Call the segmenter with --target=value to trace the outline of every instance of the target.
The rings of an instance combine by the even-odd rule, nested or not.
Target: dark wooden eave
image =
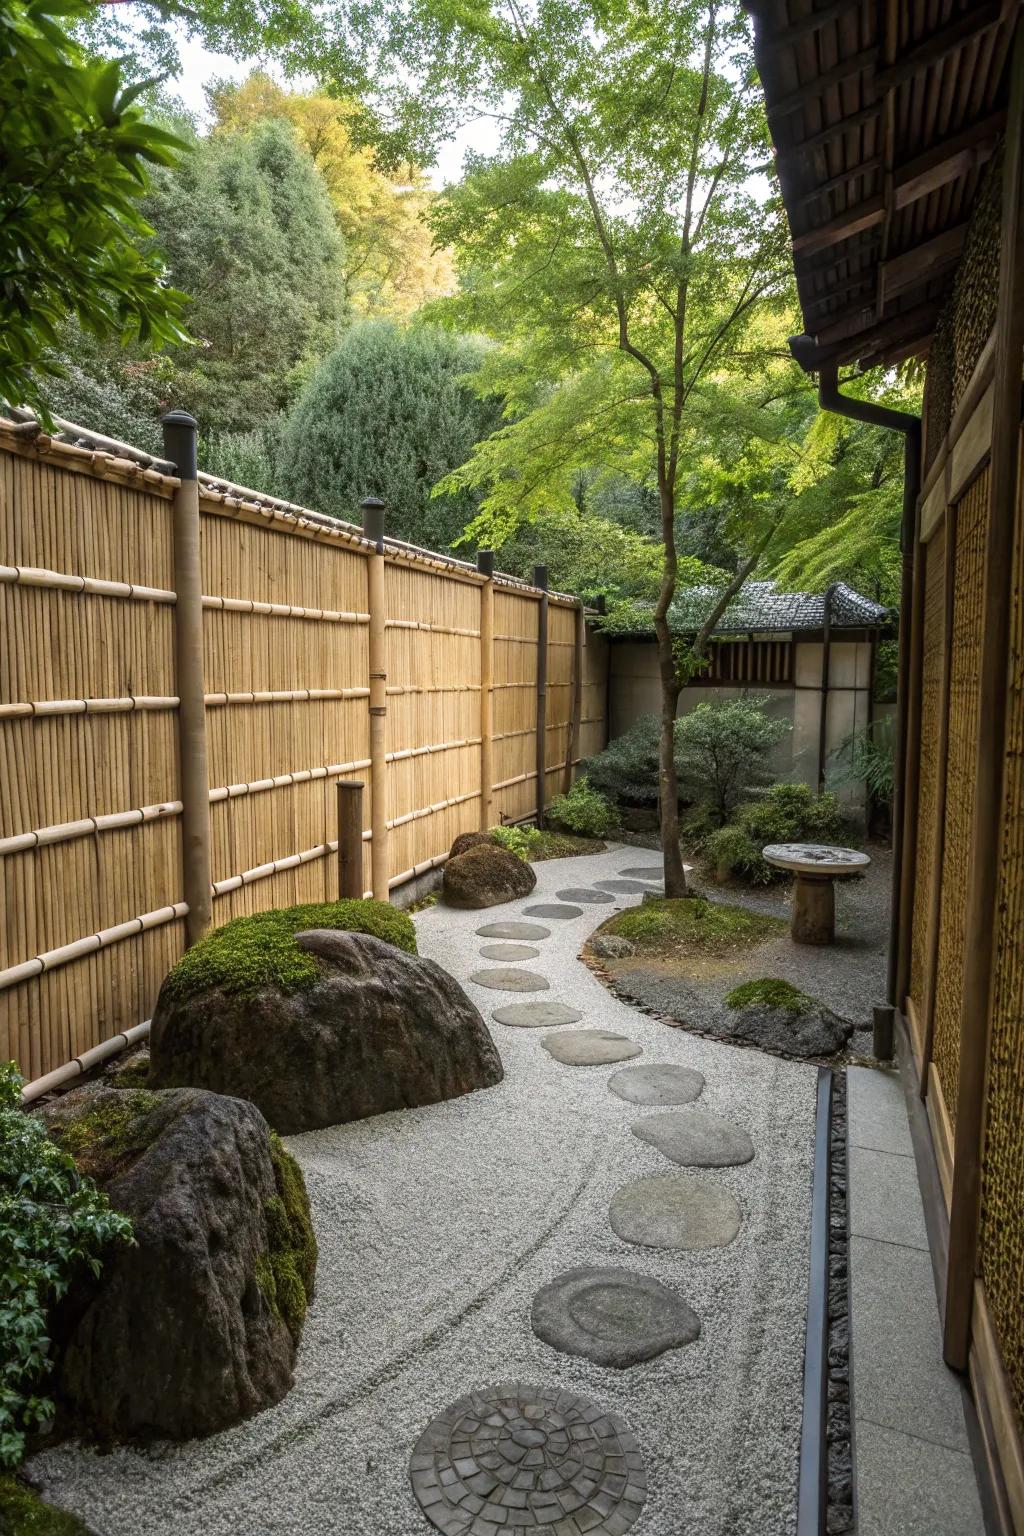
[[[960,252],[983,169],[998,143],[1004,121],[1009,46],[1023,0],[827,0],[744,0],[755,21],[755,48],[791,231],[798,292],[806,332],[793,352],[809,372],[827,361],[870,366],[904,359],[925,352]]]

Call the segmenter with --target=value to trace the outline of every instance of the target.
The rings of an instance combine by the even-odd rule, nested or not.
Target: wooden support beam
[[[386,743],[387,690],[385,561],[383,536],[384,504],[375,498],[367,498],[361,504],[364,532],[374,542],[375,550],[367,559],[367,605],[369,612],[368,642],[370,778],[371,792],[371,886],[374,898],[381,901],[389,901],[388,814]]]
[[[774,36],[763,41],[761,48],[763,52],[770,53],[790,48],[796,43],[812,35],[823,27],[861,9],[862,0],[832,0],[806,16],[788,22],[783,28],[774,29]]]
[[[880,194],[854,205],[828,222],[794,238],[792,245],[794,256],[798,258],[839,244],[857,234],[881,223],[885,216],[885,203]]]
[[[811,298],[802,306],[805,318],[809,310],[822,308],[829,304],[858,294],[862,292],[873,293],[875,286],[875,275],[873,271],[868,271],[834,286]]]
[[[879,92],[885,92],[914,77],[959,50],[996,24],[1002,19],[1004,8],[1003,0],[986,0],[976,4],[945,27],[934,31],[921,42],[906,50],[901,59],[875,76],[876,86]]]
[[[927,151],[895,169],[893,206],[897,211],[984,163],[994,151],[1005,123],[1005,113],[995,113],[934,145]]]
[[[824,347],[835,344],[851,350],[851,356],[861,350],[866,352],[887,344],[901,344],[917,335],[925,333],[936,322],[940,307],[937,302],[927,302],[906,310],[881,322],[876,320],[872,309],[866,306],[861,312],[867,317],[864,326],[858,331],[850,333],[849,324],[854,312],[850,312],[819,329],[816,334],[818,345]]]
[[[777,118],[795,112],[808,103],[818,99],[832,86],[841,85],[851,79],[875,68],[878,50],[873,46],[850,55],[831,68],[817,73],[786,94],[766,101],[769,118]]]
[[[928,281],[957,262],[961,253],[968,226],[965,221],[943,231],[929,240],[880,264],[879,269],[879,302],[884,305],[901,294]]]
[[[874,121],[878,118],[881,109],[880,102],[875,102],[848,115],[837,122],[827,126],[786,148],[782,158],[787,158],[794,154],[807,154],[845,134]]]
[[[363,874],[363,781],[339,779],[337,783],[338,881],[339,900],[362,899],[365,888]]]
[[[869,176],[881,167],[883,158],[879,155],[873,155],[822,181],[816,181],[814,186],[805,193],[807,200],[815,200],[841,188],[844,188],[854,181]]]
[[[547,567],[538,564],[534,569],[533,584],[543,592],[538,606],[538,630],[536,690],[535,761],[537,784],[536,817],[539,829],[544,827],[546,795],[546,759],[549,607]]]
[[[574,610],[574,629],[573,662],[570,718],[567,739],[567,753],[563,773],[563,793],[568,794],[572,786],[573,766],[579,752],[582,712],[583,669],[584,649],[586,638],[583,602],[579,600]]]

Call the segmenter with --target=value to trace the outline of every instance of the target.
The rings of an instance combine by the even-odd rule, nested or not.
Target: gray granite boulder
[[[50,1131],[133,1224],[134,1246],[116,1243],[105,1252],[100,1274],[79,1273],[53,1319],[54,1390],[60,1426],[103,1441],[163,1437],[182,1440],[222,1430],[279,1401],[290,1388],[296,1349],[315,1272],[316,1246],[301,1172],[252,1103],[191,1088],[162,1092],[115,1089],[100,1085],[74,1090],[40,1113]]]
[[[166,986],[160,993],[151,1028],[151,1082],[155,1087],[190,1084],[252,1100],[277,1130],[290,1134],[363,1118],[387,1111],[442,1101],[501,1081],[503,1074],[498,1052],[479,1012],[456,981],[437,964],[368,935],[337,930],[318,930],[296,935],[297,947],[318,957],[320,977],[303,990],[285,991],[270,984],[252,995],[236,996],[219,986],[182,998]]]
[[[451,906],[473,909],[490,907],[528,896],[536,887],[536,874],[530,865],[500,846],[489,842],[476,845],[454,858],[449,858],[444,867],[442,882],[442,898]]]
[[[589,947],[593,955],[602,959],[619,959],[631,957],[635,952],[635,947],[632,941],[620,935],[597,933],[591,939]]]
[[[754,1003],[739,1009],[724,1009],[712,1032],[727,1038],[739,1040],[771,1051],[802,1058],[832,1055],[844,1049],[854,1029],[853,1023],[840,1017],[823,1005],[817,1004],[802,1014],[783,1008]]]

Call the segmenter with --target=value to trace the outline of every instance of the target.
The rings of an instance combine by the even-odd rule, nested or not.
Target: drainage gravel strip
[[[288,1139],[306,1174],[320,1248],[316,1295],[308,1317],[292,1393],[277,1407],[211,1440],[103,1455],[70,1443],[36,1456],[29,1469],[52,1500],[78,1512],[100,1536],[227,1536],[258,1531],[263,1536],[429,1536],[410,1483],[410,1457],[429,1423],[475,1392],[517,1382],[595,1405],[634,1439],[647,1474],[637,1536],[791,1536],[795,1523],[815,1081],[813,1068],[671,1030],[617,999],[575,957],[597,922],[640,897],[603,888],[610,904],[569,906],[556,898],[620,878],[637,853],[614,846],[603,854],[538,865],[534,897],[484,914],[433,907],[416,915],[419,947],[459,978],[490,1023],[507,1074],[500,1086],[455,1100]],[[747,1133],[756,1149],[752,1163],[688,1171],[716,1209],[739,1211],[739,1232],[727,1246],[681,1252],[625,1242],[612,1231],[608,1211],[624,1187],[660,1176],[681,1177],[658,1149],[630,1133],[638,1110],[607,1086],[622,1066],[564,1066],[552,1059],[539,1032],[492,1021],[515,1005],[516,992],[477,987],[469,978],[480,965],[478,929],[487,923],[553,916],[558,917],[529,967],[549,983],[543,999],[581,1013],[580,1027],[626,1037],[644,1052],[637,1065],[665,1063],[705,1076],[699,1107]],[[533,1333],[530,1314],[539,1291],[580,1266],[632,1272],[671,1289],[700,1322],[696,1340],[623,1370],[556,1349]]]

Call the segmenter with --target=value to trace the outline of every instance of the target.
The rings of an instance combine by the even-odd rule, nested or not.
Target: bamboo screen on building
[[[989,471],[984,469],[957,507],[953,618],[950,654],[949,711],[943,866],[952,876],[942,884],[937,975],[935,984],[933,1059],[951,1126],[955,1124],[960,1051],[960,1020],[965,934],[964,871],[969,864],[973,809],[984,560],[988,515]]]
[[[1024,765],[1024,532],[1018,515],[1015,557],[1002,840],[999,870],[998,917],[988,1065],[985,1150],[982,1165],[981,1275],[1018,1416],[1024,1417]]]
[[[921,737],[917,808],[917,857],[912,934],[910,989],[915,1027],[924,1030],[928,988],[927,972],[931,950],[930,913],[938,838],[937,811],[941,769],[938,753],[945,633],[945,527],[943,523],[920,552],[925,561],[925,586],[921,696]],[[919,1053],[924,1043],[919,1037],[915,1042]]]
[[[161,981],[185,944],[175,641],[173,479],[126,459],[21,433],[0,422],[0,851],[5,919],[0,951],[0,1060],[14,1057],[26,1079],[40,1076],[150,1015]],[[203,644],[213,920],[337,894],[338,779],[364,779],[364,888],[369,889],[373,778],[386,792],[387,881],[391,886],[442,861],[456,833],[481,825],[484,577],[450,561],[387,546],[383,561],[381,647],[387,677],[383,748],[372,763],[370,717],[371,545],[347,532],[204,485],[200,506]],[[493,821],[529,816],[537,806],[537,665],[540,592],[496,579],[493,585]],[[607,646],[584,628],[577,603],[553,593],[548,601],[547,797],[558,791],[575,728],[575,760],[604,746]]]

